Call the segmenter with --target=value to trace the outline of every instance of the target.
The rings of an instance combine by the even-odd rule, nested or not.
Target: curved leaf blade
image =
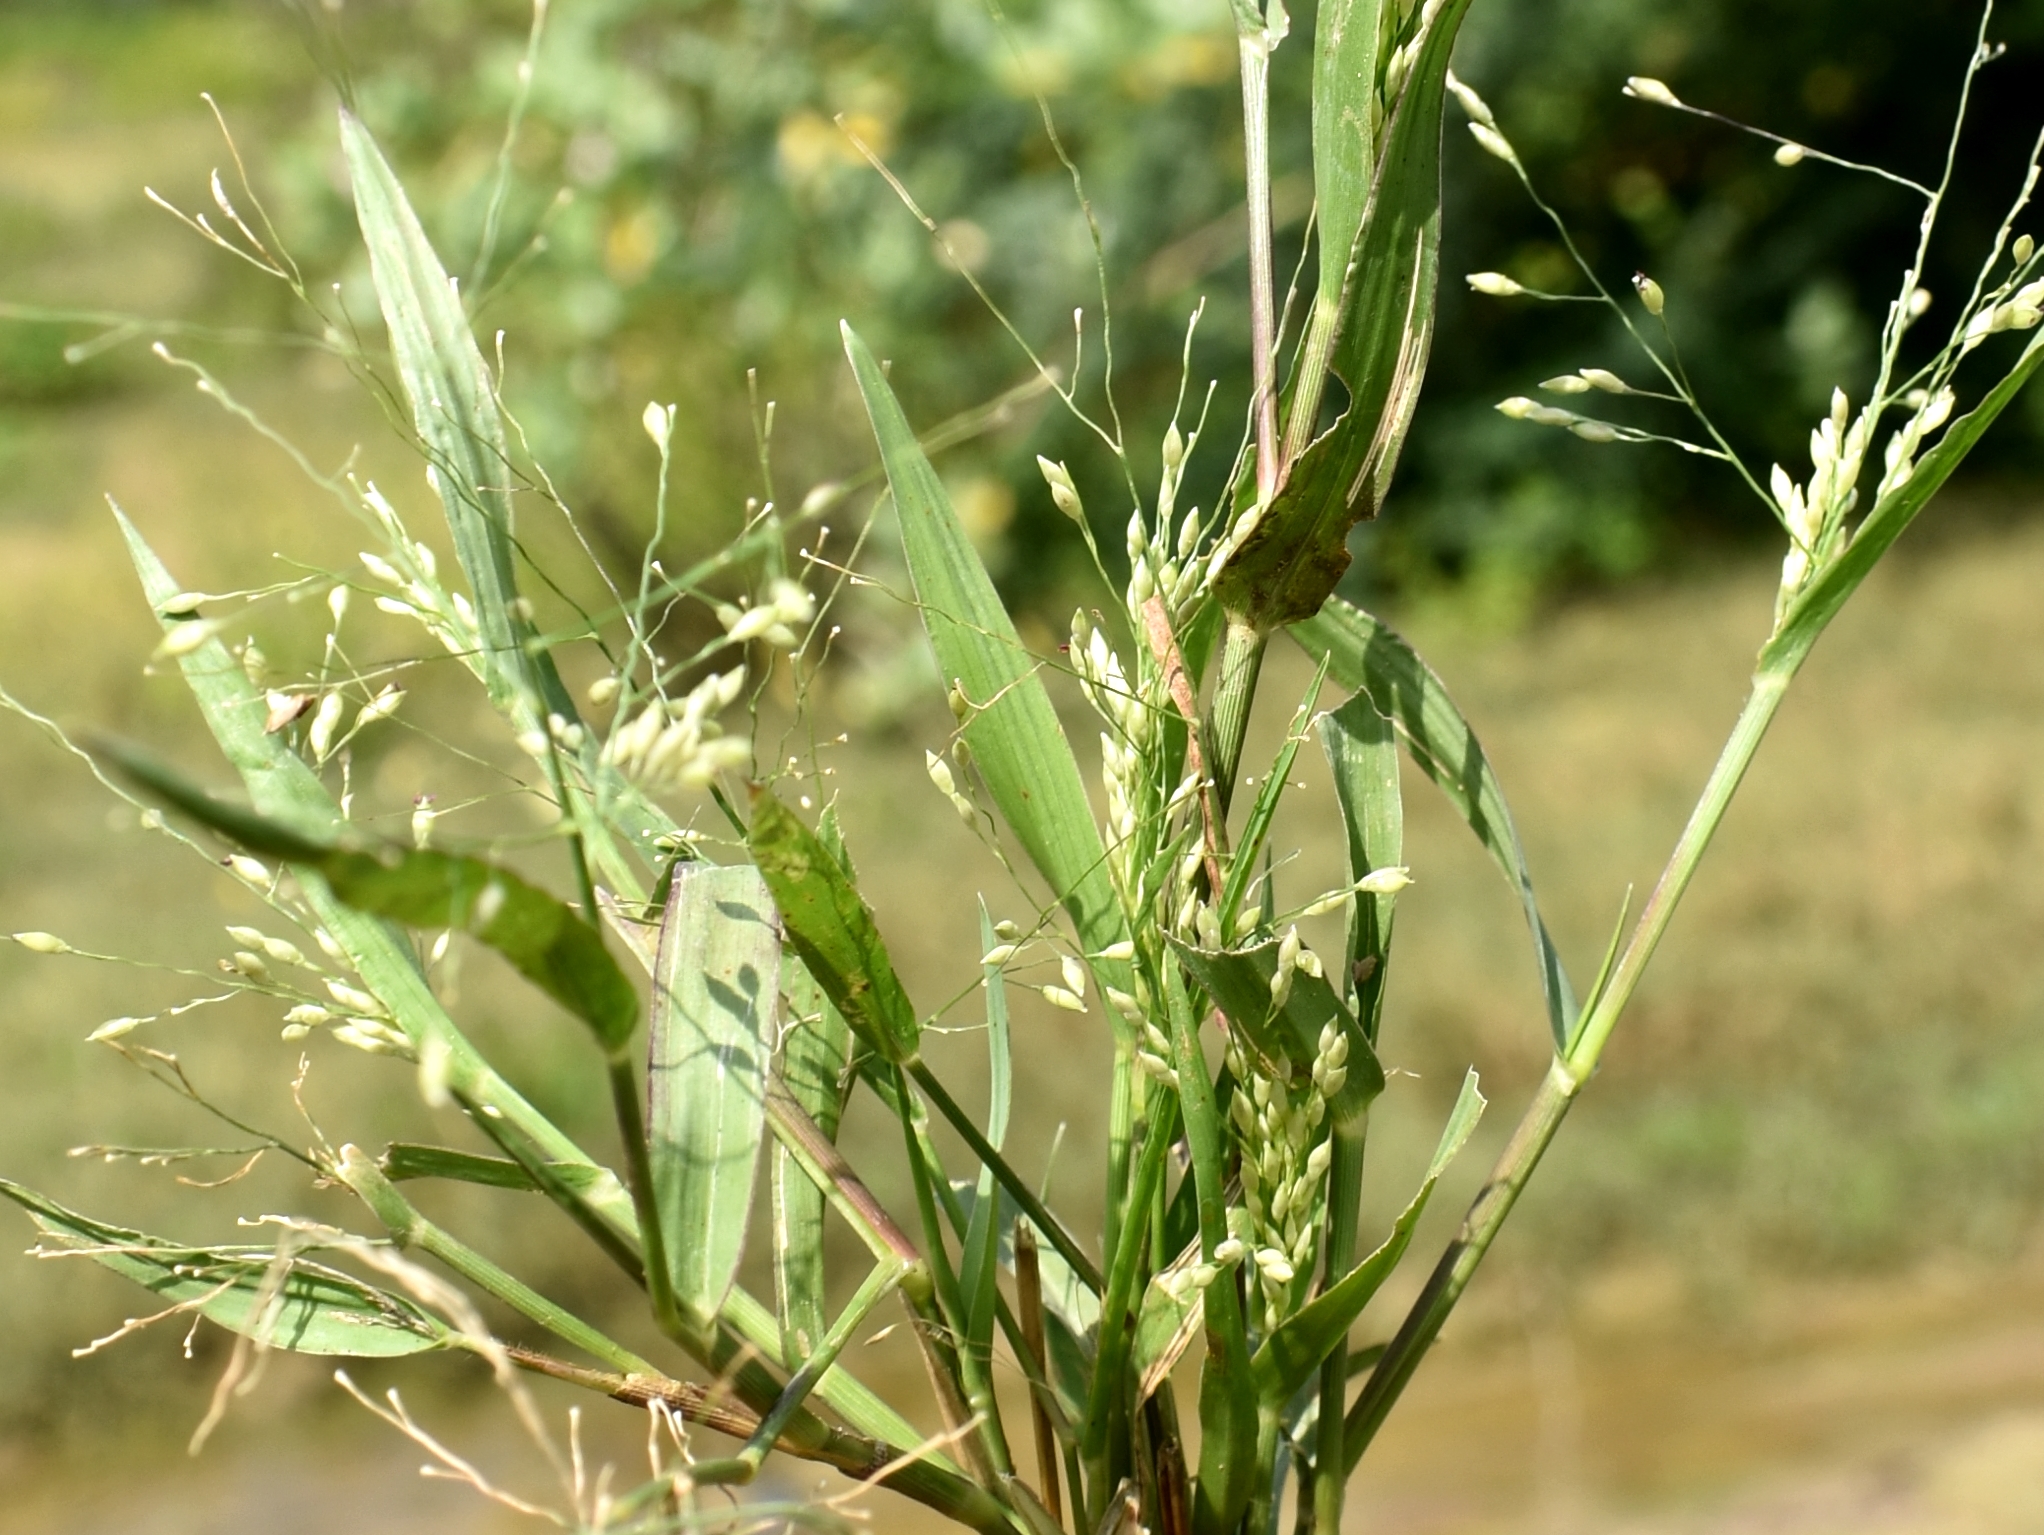
[[[909,1065],[919,1057],[920,1024],[896,974],[872,916],[838,860],[779,799],[763,788],[754,788],[748,846],[778,908],[788,941],[863,1044],[896,1065]]]
[[[1039,662],[1027,651],[875,358],[847,324],[843,340],[878,444],[895,502],[920,612],[947,684],[956,681],[974,708],[962,730],[983,778],[1008,826],[1071,916],[1088,951],[1097,953],[1125,937],[1125,923],[1106,871],[1105,854],[1075,758],[1037,671]]]
[[[298,1258],[285,1259],[282,1275],[276,1250],[252,1247],[218,1248],[193,1247],[93,1220],[12,1182],[0,1178],[0,1194],[24,1208],[43,1232],[150,1291],[168,1305],[194,1309],[219,1325],[266,1346],[315,1355],[373,1358],[404,1356],[446,1346],[454,1340],[451,1331],[417,1307],[339,1271]]]
[[[639,1006],[635,990],[605,946],[601,935],[557,898],[501,867],[471,856],[387,846],[371,851],[324,842],[248,810],[215,799],[147,755],[126,745],[102,741],[98,748],[124,775],[151,794],[243,847],[318,872],[339,901],[358,910],[415,927],[459,929],[494,949],[543,992],[588,1024],[606,1050],[616,1051],[629,1042],[637,1028]]]
[[[483,677],[494,705],[515,715],[556,714],[573,721],[579,715],[548,654],[526,647],[535,632],[517,599],[509,455],[493,385],[453,280],[444,269],[394,173],[361,120],[345,109],[340,113],[340,136],[377,295],[418,439],[426,451],[459,561],[470,585],[479,636]]]
[[[1346,686],[1365,692],[1398,732],[1416,765],[1443,791],[1504,874],[1521,901],[1536,950],[1552,1037],[1558,1050],[1564,1050],[1578,1015],[1577,1001],[1556,947],[1539,910],[1526,857],[1496,776],[1474,732],[1438,676],[1401,636],[1370,614],[1336,596],[1314,617],[1293,625],[1290,632],[1311,657],[1329,657],[1331,675]]]
[[[430,987],[407,940],[386,921],[348,907],[315,875],[305,881],[305,896],[320,924],[334,937],[358,975],[416,1047],[440,1054],[446,1060],[450,1090],[511,1127],[544,1159],[599,1170],[590,1157],[496,1072],[455,1024]],[[266,731],[267,703],[223,644],[213,637],[179,658],[179,667],[209,729],[261,815],[325,839],[346,826],[333,797],[316,774],[282,739]],[[115,515],[144,593],[166,633],[178,620],[165,608],[185,587],[169,572],[130,520],[115,507]],[[625,1234],[637,1231],[631,1198],[612,1175],[590,1192],[588,1203],[608,1227]]]
[[[650,1028],[648,1136],[652,1176],[675,1297],[706,1323],[720,1312],[741,1260],[765,1131],[766,1074],[778,1009],[782,945],[766,883],[752,867],[690,864],[674,871],[661,937]]]
[[[1330,367],[1349,389],[1350,407],[1291,466],[1285,485],[1229,556],[1216,581],[1217,594],[1232,617],[1263,631],[1309,618],[1321,608],[1348,567],[1347,534],[1358,521],[1374,517],[1383,503],[1417,400],[1431,346],[1438,274],[1441,202],[1441,147],[1445,82],[1452,47],[1471,0],[1447,0],[1423,26],[1414,62],[1384,131],[1383,152],[1347,264]]]
[[[1172,946],[1196,980],[1226,1016],[1238,1035],[1272,1072],[1293,1080],[1310,1076],[1323,1029],[1333,1023],[1349,1040],[1346,1082],[1328,1106],[1333,1119],[1339,1124],[1355,1124],[1383,1089],[1385,1079],[1373,1046],[1326,979],[1296,971],[1283,1003],[1273,1008],[1271,983],[1276,974],[1280,939],[1239,950],[1206,950],[1172,939]]]
[[[1403,861],[1403,817],[1395,738],[1390,722],[1379,712],[1368,692],[1358,689],[1347,702],[1318,721],[1321,744],[1328,761],[1347,838],[1350,879],[1358,882],[1376,870],[1400,866]],[[1366,1035],[1373,1041],[1378,1037],[1396,894],[1357,894],[1349,919],[1349,955],[1357,1013]]]

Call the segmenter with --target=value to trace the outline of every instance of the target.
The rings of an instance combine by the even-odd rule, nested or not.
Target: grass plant
[[[265,1217],[265,1242],[197,1246],[100,1222],[4,1181],[55,1252],[92,1258],[155,1293],[159,1319],[208,1318],[238,1339],[204,1435],[266,1349],[370,1359],[459,1350],[482,1358],[560,1481],[552,1506],[486,1483],[392,1398],[367,1406],[485,1494],[571,1529],[649,1531],[764,1518],[842,1523],[843,1504],[732,1511],[714,1490],[752,1483],[773,1454],[820,1462],[982,1532],[1339,1530],[1346,1487],[1598,1065],[1779,707],[1819,636],[2037,368],[2044,276],[2022,221],[2038,156],[1944,336],[1924,342],[1923,268],[1959,153],[1932,185],[1779,143],[1785,173],[1874,173],[1922,205],[1918,239],[1883,330],[1877,381],[1857,411],[1842,390],[1812,435],[1808,477],[1746,465],[1691,389],[1675,341],[1682,294],[1582,275],[1638,343],[1642,387],[1601,366],[1547,380],[1555,397],[1610,396],[1621,420],[1512,396],[1502,412],[1601,445],[1667,445],[1717,461],[1779,519],[1790,543],[1747,699],[1663,874],[1578,994],[1546,923],[1498,776],[1440,678],[1396,632],[1338,594],[1352,529],[1384,506],[1425,373],[1438,278],[1443,128],[1452,97],[1482,148],[1518,169],[1506,129],[1448,63],[1469,0],[1326,0],[1314,30],[1315,253],[1282,292],[1271,252],[1267,67],[1292,34],[1281,0],[1234,0],[1243,87],[1254,379],[1232,444],[1188,381],[1151,469],[1115,409],[1109,310],[1079,315],[1070,369],[1030,360],[1115,465],[1130,501],[1122,549],[1102,546],[1069,468],[1041,460],[1048,495],[1087,541],[1103,590],[1054,656],[1023,642],[879,360],[846,324],[843,345],[880,454],[879,473],[778,500],[770,404],[757,417],[761,492],[731,544],[679,573],[661,563],[662,533],[688,500],[669,475],[674,409],[651,403],[641,421],[660,459],[653,541],[630,580],[535,560],[534,518],[576,522],[528,451],[454,283],[369,131],[346,110],[339,131],[388,345],[373,349],[294,262],[238,166],[190,228],[288,287],[423,460],[455,570],[374,481],[299,462],[370,541],[358,571],[303,567],[261,589],[211,595],[184,588],[127,515],[115,512],[161,639],[153,660],[182,674],[242,793],[221,799],[133,743],[53,732],[147,818],[271,909],[267,926],[238,925],[208,993],[269,998],[287,1035],[388,1057],[464,1144],[353,1145],[317,1125],[277,1132],[212,1101],[134,1017],[94,1036],[231,1128],[235,1156],[287,1158],[358,1201],[369,1236],[305,1216]],[[1466,822],[1522,904],[1545,1005],[1550,1068],[1458,1231],[1388,1339],[1353,1336],[1486,1106],[1472,1071],[1390,1229],[1365,1229],[1362,1190],[1396,902],[1407,884],[1400,750]],[[956,727],[925,775],[1008,876],[981,908],[978,984],[936,1006],[908,995],[873,907],[839,826],[815,700],[865,548],[824,519],[897,518],[909,585]],[[1017,1099],[1008,994],[1021,986],[1112,1037],[1097,1242],[1004,1152]],[[660,1345],[627,1346],[432,1220],[406,1189],[439,1179],[523,1191],[552,1206],[642,1291]],[[617,1119],[616,1167],[568,1134],[475,1043],[450,999],[452,969],[466,950],[490,950],[585,1034]],[[352,747],[402,721],[423,668],[463,673],[488,705],[492,737],[418,724],[499,786],[477,806],[415,805],[402,826],[357,813]],[[584,1475],[578,1446],[559,1447],[519,1382],[532,1374],[591,1390],[651,1414],[653,1476],[632,1489]],[[1332,889],[1287,889],[1274,835],[1300,754],[1318,750],[1334,784],[1346,874]],[[860,1379],[848,1346],[896,1308],[925,1365],[930,1401],[892,1400]],[[1244,763],[1267,646],[1282,635],[1313,663],[1273,759]],[[283,679],[238,634],[259,604],[326,610],[318,665]],[[986,1110],[974,1113],[925,1047],[959,1019],[985,1036]],[[1045,678],[1072,678],[1101,728],[1098,810]],[[348,621],[360,602],[424,633],[425,653],[370,661]],[[899,1161],[879,1177],[838,1142],[854,1106],[899,1128]],[[1232,464],[1219,506],[1180,507],[1185,465],[1204,451]],[[200,363],[157,349],[256,432],[289,446]],[[763,1228],[773,1297],[745,1288],[744,1256]],[[1029,1382],[1027,1421],[1004,1412],[996,1376],[1012,1367]],[[466,834],[511,802],[528,807],[525,833]],[[60,936],[25,930],[13,942],[47,956],[80,955]],[[1987,8],[1960,96],[1993,60]],[[1477,273],[1479,293],[1539,299],[1506,277]],[[860,1239],[854,1266],[824,1236],[833,1219]],[[1665,84],[1634,78],[1631,95],[1682,110]],[[479,1297],[531,1331],[492,1327]],[[691,1426],[734,1441],[708,1455]]]

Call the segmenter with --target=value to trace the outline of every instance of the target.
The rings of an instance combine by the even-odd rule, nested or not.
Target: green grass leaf
[[[1527,861],[1498,780],[1473,731],[1443,683],[1401,636],[1363,610],[1336,596],[1316,616],[1293,625],[1290,632],[1311,657],[1329,657],[1331,674],[1339,683],[1364,692],[1398,732],[1416,765],[1443,791],[1504,874],[1521,901],[1535,946],[1554,1045],[1564,1050],[1579,1011],[1558,950],[1540,914]]]
[[[480,639],[482,674],[494,705],[526,727],[552,713],[574,721],[577,711],[549,656],[526,648],[535,631],[518,602],[510,486],[512,471],[492,382],[456,288],[435,253],[396,176],[363,124],[344,108],[340,115],[340,135],[375,287],[415,429],[428,458],[459,560],[470,585]]]
[[[862,1043],[891,1062],[908,1065],[918,1058],[921,1025],[895,972],[873,918],[840,863],[791,811],[766,789],[754,789],[748,845],[780,911],[787,939]]]
[[[257,1247],[207,1248],[189,1246],[92,1220],[12,1182],[0,1179],[0,1194],[24,1208],[43,1232],[152,1292],[166,1305],[194,1309],[221,1326],[267,1346],[313,1355],[390,1358],[447,1346],[455,1337],[446,1327],[410,1303],[334,1269],[293,1257],[280,1277],[276,1250]]]
[[[1005,821],[1072,918],[1087,951],[1097,953],[1126,937],[1125,923],[1107,875],[1104,850],[1072,751],[1037,671],[1039,663],[1023,646],[934,469],[921,449],[880,367],[862,341],[845,325],[844,342],[879,446],[899,516],[903,542],[922,617],[947,686],[956,681],[974,709],[962,728],[977,767]]]
[[[653,1181],[674,1294],[706,1324],[720,1312],[742,1256],[765,1127],[766,1075],[778,1010],[782,947],[766,883],[753,867],[691,864],[676,869],[663,922],[651,1020],[648,1132]]]
[[[1196,1244],[1151,1278],[1142,1297],[1130,1352],[1130,1367],[1135,1379],[1135,1401],[1139,1404],[1160,1390],[1204,1323],[1203,1290],[1185,1283],[1181,1288],[1172,1283],[1200,1260]]]
[[[139,787],[253,853],[271,856],[319,874],[338,900],[354,909],[415,927],[458,929],[496,950],[532,983],[588,1025],[606,1050],[614,1053],[630,1042],[637,1028],[639,1001],[630,982],[606,948],[601,935],[556,897],[487,860],[458,854],[385,845],[369,849],[322,841],[245,809],[215,799],[147,755],[125,745],[102,741],[96,749]]]
[[[1422,1184],[1396,1222],[1384,1243],[1341,1279],[1279,1326],[1257,1350],[1251,1365],[1259,1398],[1273,1411],[1284,1406],[1312,1377],[1324,1359],[1345,1339],[1351,1326],[1400,1262],[1435,1187],[1476,1126],[1486,1105],[1474,1069],[1468,1072]]]
[[[384,920],[349,908],[315,874],[304,881],[306,898],[322,927],[333,937],[368,990],[375,995],[416,1048],[444,1058],[449,1089],[491,1116],[485,1123],[510,1127],[547,1161],[604,1171],[495,1071],[457,1027],[431,989],[406,938]],[[241,779],[257,813],[313,837],[332,837],[345,825],[335,801],[315,772],[278,736],[264,730],[268,705],[223,643],[213,637],[179,658],[180,669],[220,750]],[[116,509],[116,517],[147,599],[166,633],[178,621],[165,608],[184,588],[166,568],[130,521]],[[632,1200],[612,1175],[591,1189],[587,1202],[606,1224],[619,1233],[636,1233]]]
[[[1264,854],[1275,816],[1315,703],[1328,671],[1324,659],[1305,691],[1281,745],[1258,790],[1241,835],[1229,858],[1218,915],[1223,932],[1229,932],[1255,873],[1255,867]]]
[[[1316,12],[1312,96],[1313,172],[1319,234],[1319,295],[1323,301],[1338,303],[1345,284],[1354,237],[1361,227],[1375,168],[1377,117],[1378,56],[1384,0],[1321,0]]]
[[[771,1155],[775,1289],[785,1359],[795,1364],[806,1359],[829,1330],[825,1300],[824,1223],[825,1198],[792,1153],[776,1139]],[[783,954],[781,987],[790,1009],[781,1044],[781,1074],[790,1094],[824,1135],[834,1141],[843,1111],[843,1076],[851,1056],[851,1033],[844,1019],[797,956]]]
[[[1242,1040],[1273,1075],[1296,1081],[1310,1076],[1322,1030],[1332,1022],[1348,1037],[1347,1080],[1328,1108],[1336,1123],[1355,1123],[1384,1088],[1384,1076],[1373,1047],[1326,979],[1297,971],[1282,1006],[1273,1007],[1271,983],[1276,974],[1281,941],[1275,938],[1242,950],[1206,950],[1171,939],[1174,950],[1231,1023]]]
[[[391,1142],[377,1164],[384,1176],[394,1182],[437,1179],[529,1192],[540,1192],[540,1185],[531,1172],[516,1161],[426,1144]],[[553,1163],[545,1165],[545,1173],[586,1198],[602,1187],[615,1186],[620,1197],[630,1198],[610,1169],[571,1163]]]
[[[1344,705],[1319,719],[1319,735],[1329,764],[1347,838],[1350,879],[1357,882],[1375,870],[1400,866],[1403,862],[1402,803],[1394,731],[1367,692],[1359,689]],[[1356,1011],[1365,1033],[1373,1042],[1378,1037],[1396,894],[1357,894],[1349,922],[1349,957],[1355,988]]]
[[[966,1343],[981,1354],[983,1364],[990,1365],[1001,1229],[996,1223],[995,1176],[993,1168],[982,1166],[977,1182],[976,1198],[961,1249],[960,1288],[966,1304]],[[998,1153],[1002,1148],[1010,1114],[1012,1087],[1009,1019],[1002,966],[983,965],[989,1060],[989,1106],[985,1140]],[[990,952],[998,942],[984,900],[980,902],[981,953]]]
[[[1329,365],[1349,390],[1349,408],[1291,466],[1286,484],[1221,569],[1215,590],[1233,619],[1262,631],[1309,618],[1320,609],[1348,567],[1347,534],[1357,522],[1374,516],[1382,506],[1416,402],[1432,341],[1439,258],[1442,124],[1446,73],[1454,41],[1471,0],[1448,0],[1425,25],[1406,83],[1384,131],[1383,150],[1348,260]],[[1316,173],[1324,136],[1316,124]]]

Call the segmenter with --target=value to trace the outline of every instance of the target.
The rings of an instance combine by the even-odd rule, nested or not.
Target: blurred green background
[[[1232,441],[1245,368],[1238,94],[1223,5],[1066,0],[1011,5],[1005,38],[979,0],[554,0],[490,250],[484,232],[532,13],[483,0],[10,3],[0,13],[0,301],[271,333],[303,330],[280,287],[181,231],[140,189],[201,210],[223,147],[197,92],[217,97],[293,255],[373,323],[331,124],[338,88],[352,93],[505,345],[507,398],[606,560],[628,567],[651,525],[645,400],[678,401],[676,560],[721,542],[760,487],[746,369],[777,407],[773,470],[786,500],[871,460],[836,348],[840,315],[873,340],[919,423],[974,409],[1029,377],[1026,362],[952,268],[965,265],[1051,363],[1070,370],[1073,306],[1086,308],[1085,397],[1101,399],[1100,309],[1090,234],[1030,93],[1045,92],[1097,218],[1113,307],[1117,391],[1139,466],[1153,460],[1191,307],[1205,297],[1192,379],[1220,378],[1212,442]],[[2030,1530],[2044,1523],[2044,962],[2044,533],[2032,516],[2044,421],[2035,393],[1821,648],[1601,1077],[1361,1486],[1371,1530]],[[1500,764],[1554,925],[1580,978],[1593,968],[1627,884],[1651,880],[1731,715],[1773,591],[1774,534],[1721,473],[1503,422],[1489,405],[1567,367],[1630,363],[1593,310],[1471,298],[1452,274],[1487,268],[1570,289],[1551,229],[1452,127],[1443,308],[1428,390],[1385,521],[1357,535],[1356,591],[1399,618],[1449,678]],[[1863,390],[1878,316],[1914,227],[1903,195],[1620,97],[1629,72],[1824,148],[1933,176],[1977,9],[1943,0],[1482,0],[1458,56],[1608,282],[1646,267],[1664,284],[1686,363],[1735,444],[1790,466],[1833,381]],[[0,327],[0,685],[68,724],[111,725],[207,761],[176,680],[143,674],[152,636],[100,497],[114,494],[194,587],[272,580],[275,550],[340,566],[357,545],[291,465],[105,323],[23,317]],[[169,1330],[75,1362],[68,1354],[137,1308],[109,1275],[1,1258],[0,1531],[314,1529],[490,1528],[462,1494],[412,1486],[404,1447],[368,1433],[316,1369],[281,1363],[195,1466],[176,1457],[222,1361],[210,1342],[186,1365]],[[64,1151],[85,1142],[184,1143],[210,1133],[83,1035],[191,993],[172,977],[0,950],[0,1171],[111,1218],[198,1238],[309,1197],[274,1169],[214,1193]],[[1390,1002],[1378,1205],[1391,1205],[1465,1062],[1478,1062],[1498,1109],[1442,1212],[1450,1220],[1542,1065],[1540,1011],[1516,914],[1479,851],[1414,777],[1413,866]],[[854,735],[839,764],[853,849],[918,997],[950,995],[976,957],[966,894],[1001,882],[922,781],[919,750],[943,734],[911,616],[875,601],[859,608],[828,705]],[[204,971],[247,907],[119,816],[82,771],[21,722],[0,716],[0,925]],[[939,463],[1013,599],[1051,634],[1082,590],[1080,553],[1033,472],[1034,453],[1069,458],[1112,550],[1121,518],[1111,464],[1039,395]],[[271,342],[176,336],[327,466],[359,444],[386,484],[417,484],[369,399],[324,355]],[[2044,4],[2001,9],[2010,54],[1983,81],[1933,293],[1958,293],[2020,172],[2044,75]],[[219,1008],[161,1034],[212,1092],[286,1126],[295,1053],[261,1011]],[[540,1100],[606,1144],[589,1063],[478,973],[462,1009]],[[620,1319],[631,1305],[541,1211],[480,1196],[439,1207],[562,1299]],[[1023,1014],[1038,1154],[1066,1118],[1068,1170],[1099,1137],[1090,1021]],[[319,1050],[309,1100],[338,1137],[445,1136],[395,1067]],[[1280,264],[1297,258],[1305,213],[1305,6],[1276,72]],[[456,1365],[394,1375],[502,1462],[518,1458]],[[448,772],[409,743],[364,760],[365,793],[395,807]],[[891,165],[943,232],[948,261],[832,123],[838,116]],[[1306,874],[1327,861],[1325,785],[1309,779],[1290,825]],[[260,641],[286,667],[312,632],[279,618]],[[1194,461],[1192,499],[1216,493],[1227,447]],[[1286,703],[1305,677],[1287,658],[1268,689]]]

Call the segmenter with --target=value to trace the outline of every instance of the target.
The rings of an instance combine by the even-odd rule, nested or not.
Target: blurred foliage
[[[964,410],[1028,376],[1026,359],[950,265],[981,281],[1029,344],[1069,372],[1074,305],[1088,310],[1084,385],[1097,405],[1103,354],[1089,226],[1031,95],[1042,92],[1098,220],[1113,311],[1117,392],[1137,466],[1147,463],[1177,390],[1184,321],[1204,295],[1192,390],[1218,377],[1217,419],[1239,420],[1247,370],[1236,65],[1225,8],[1136,0],[1018,0],[1002,15],[984,0],[557,0],[548,19],[490,259],[473,260],[486,321],[510,331],[510,390],[539,451],[593,522],[624,548],[641,536],[644,497],[636,421],[647,397],[682,403],[677,445],[706,542],[760,486],[744,369],[781,405],[776,457],[786,490],[859,462],[843,411],[835,319],[848,314],[902,363],[897,382],[924,423]],[[1877,319],[1916,223],[1906,191],[1816,164],[1777,168],[1765,143],[1620,97],[1627,73],[1657,74],[1688,99],[1838,152],[1934,180],[1978,8],[1968,0],[1826,0],[1788,10],[1756,0],[1502,0],[1475,9],[1460,59],[1607,283],[1649,266],[1666,288],[1685,363],[1736,445],[1797,466],[1802,436],[1835,380],[1864,381]],[[1582,290],[1552,230],[1499,166],[1454,134],[1441,335],[1399,497],[1364,543],[1356,580],[1414,590],[1454,587],[1508,621],[1561,582],[1623,575],[1768,522],[1721,471],[1671,455],[1588,447],[1495,418],[1490,402],[1565,367],[1633,363],[1597,310],[1472,299],[1453,275],[1484,266],[1562,291]],[[456,263],[483,250],[505,120],[517,101],[531,12],[513,0],[348,0],[305,10],[319,49],[416,182]],[[1103,533],[1120,524],[1121,477],[1064,413],[1038,406],[1016,428],[952,453],[945,467],[1020,597],[1052,595],[1070,546],[1030,465],[1035,452],[1070,458]],[[2012,52],[1987,75],[1962,152],[1951,265],[1933,264],[1933,292],[1959,285],[2017,181],[2044,58],[2044,3],[2004,5],[1994,33]],[[323,110],[271,167],[284,173],[291,230],[315,265],[346,260],[353,236]],[[1311,15],[1304,6],[1274,79],[1280,261],[1296,260],[1309,215],[1305,91]],[[940,228],[948,258],[862,157],[855,138],[883,158]],[[1193,495],[1216,493],[1226,448],[1194,467]],[[2034,446],[2007,433],[2003,462]]]

